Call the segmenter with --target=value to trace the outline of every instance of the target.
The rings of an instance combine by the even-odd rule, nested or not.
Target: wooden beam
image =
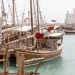
[[[19,64],[18,71],[17,75],[25,75],[24,72],[25,74],[24,69],[24,64],[25,66],[24,61],[24,54],[22,54],[19,59]]]

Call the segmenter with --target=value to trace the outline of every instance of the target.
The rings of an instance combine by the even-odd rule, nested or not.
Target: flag
[[[3,13],[3,16],[6,16],[6,13]]]
[[[44,34],[40,33],[36,33],[35,37],[37,38],[35,39],[42,39]]]
[[[54,29],[54,26],[50,26],[48,29],[48,31],[50,31]]]
[[[56,20],[51,20],[52,22],[56,22]]]
[[[30,18],[25,18],[24,21],[25,22]]]

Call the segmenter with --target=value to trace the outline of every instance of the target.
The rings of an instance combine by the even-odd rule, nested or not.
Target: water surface
[[[61,56],[53,60],[42,63],[38,70],[39,73],[40,71],[40,75],[74,75],[75,73],[75,35],[64,35],[63,44],[63,50]],[[28,67],[24,70],[29,71],[35,71],[36,67],[37,66],[32,66],[34,67]],[[17,72],[17,68],[16,68],[12,66],[13,67],[9,67],[9,71],[12,72]],[[3,66],[1,62],[0,65],[0,71],[3,71]]]

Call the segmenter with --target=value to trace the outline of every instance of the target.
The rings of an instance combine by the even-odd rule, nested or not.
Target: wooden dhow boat
[[[75,34],[75,24],[65,24],[65,25],[60,28],[66,33],[64,34]]]
[[[60,55],[62,51],[63,37],[63,33],[61,32],[59,32],[56,30],[51,26],[50,27],[46,29],[43,29],[41,30],[46,32],[42,32],[40,31],[39,20],[39,13],[38,6],[39,8],[38,4],[38,0],[37,1],[37,28],[34,29],[33,26],[34,28],[33,23],[32,8],[32,1],[30,0],[30,5],[31,9],[30,13],[31,11],[31,30],[27,30],[27,31],[22,30],[22,27],[18,28],[19,27],[14,28],[12,27],[8,29],[5,28],[1,33],[3,37],[1,40],[1,45],[8,45],[9,49],[8,48],[10,56],[13,55],[15,58],[16,56],[16,65],[20,64],[19,63],[19,59],[20,61],[19,57],[21,56],[19,52],[23,53],[25,57],[25,61],[27,65],[33,65],[40,61],[42,59],[43,61],[50,60],[59,56],[60,56]]]
[[[14,55],[12,56],[16,57],[16,65],[18,65],[20,55],[19,52],[21,52],[25,54],[26,65],[27,63],[28,65],[31,64],[31,65],[36,63],[34,62],[38,62],[42,59],[44,60],[42,61],[51,60],[59,56],[60,56],[60,55],[62,51],[63,46],[62,48],[63,42],[63,33],[58,31],[59,30],[52,29],[54,30],[48,31],[48,29],[46,28],[44,29],[43,29],[39,32],[41,33],[36,33],[32,35],[31,35],[29,31],[25,32],[27,31],[22,31],[22,29],[20,30],[13,29],[7,32],[10,36],[5,37],[5,40],[3,40],[3,45],[8,45],[9,47],[9,51],[10,55]],[[5,32],[4,36],[6,34]],[[12,34],[13,32],[13,36]]]
[[[62,51],[63,37],[63,33],[58,31],[59,30],[54,29],[51,31],[50,31],[46,28],[47,29],[42,29],[40,33],[37,33],[32,35],[27,32],[29,31],[25,32],[27,31],[14,30],[9,32],[11,34],[13,31],[14,36],[10,35],[11,36],[7,38],[9,39],[5,39],[8,41],[5,41],[5,45],[9,45],[9,48],[10,54],[16,57],[16,65],[18,65],[19,60],[19,56],[20,56],[19,52],[21,52],[25,54],[25,58],[26,62],[29,66],[29,64],[32,64],[30,65],[35,64],[35,62],[39,62],[39,60],[43,59],[43,61],[50,60],[55,58],[59,56],[60,56],[60,55]]]
[[[35,39],[34,45],[31,46],[26,46],[25,49],[22,50],[18,49],[20,50],[15,50],[16,54],[16,63],[18,64],[20,54],[17,52],[20,51],[25,54],[25,59],[27,63],[28,65],[28,63],[32,65],[32,63],[33,65],[35,61],[36,63],[40,60],[43,59],[43,61],[46,61],[51,60],[57,57],[59,57],[62,51],[63,37],[63,33],[55,33],[49,34],[51,33],[47,34],[47,33],[42,37],[44,38],[37,40],[35,37],[34,41]],[[31,38],[31,37],[26,40],[30,40],[28,45],[30,44],[32,39]]]

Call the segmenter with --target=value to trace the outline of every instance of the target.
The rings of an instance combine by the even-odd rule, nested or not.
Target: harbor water
[[[57,58],[50,61],[43,62],[40,66],[38,70],[38,71],[40,74],[41,75],[74,75],[75,73],[75,35],[64,35],[63,42],[63,50],[61,56]],[[35,71],[36,67],[37,66],[33,66],[29,67],[26,67],[25,71]],[[12,72],[17,72],[17,68],[13,66],[11,66],[10,68],[9,66],[9,71]],[[3,71],[3,66],[1,62],[0,65],[0,72]]]

